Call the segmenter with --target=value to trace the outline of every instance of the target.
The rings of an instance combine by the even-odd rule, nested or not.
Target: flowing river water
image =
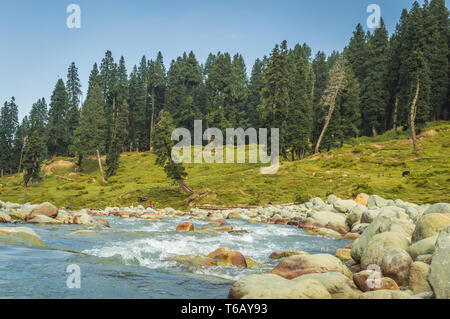
[[[108,217],[111,228],[91,228],[96,233],[73,233],[78,230],[90,228],[74,225],[51,225],[43,226],[26,224],[38,234],[47,246],[43,247],[29,247],[0,242],[0,298],[226,298],[229,290],[235,281],[250,274],[267,273],[278,263],[268,257],[273,251],[299,250],[314,254],[319,253],[327,253],[334,254],[337,248],[342,248],[353,241],[349,240],[307,235],[305,231],[296,227],[262,223],[258,224],[250,224],[241,220],[232,220],[227,222],[235,229],[244,229],[249,232],[245,234],[232,234],[225,232],[175,232],[176,226],[183,221],[192,221],[196,228],[210,225],[207,221],[191,220],[187,218],[154,220]],[[226,247],[239,252],[263,265],[244,269],[235,267],[197,267],[181,263],[172,258],[187,255],[195,256],[206,255],[219,247]],[[81,289],[68,289],[66,282],[68,277],[67,268],[70,264],[77,264],[81,270]],[[18,223],[7,227],[23,226]]]

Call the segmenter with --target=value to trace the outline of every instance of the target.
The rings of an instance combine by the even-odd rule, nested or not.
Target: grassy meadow
[[[42,168],[42,181],[33,184],[28,188],[23,188],[23,178],[21,173],[0,178],[0,197],[1,201],[41,203],[48,200],[58,206],[70,209],[88,208],[103,208],[107,206],[142,205],[154,204],[158,208],[169,206],[185,210],[202,204],[221,205],[256,205],[307,201],[309,197],[325,197],[332,193],[344,198],[350,198],[362,192],[394,199],[398,198],[417,203],[449,202],[450,176],[450,122],[435,122],[429,124],[419,136],[419,154],[414,154],[408,132],[402,132],[395,138],[392,131],[376,137],[366,137],[348,140],[341,149],[310,156],[301,161],[289,162],[282,162],[276,175],[260,175],[260,164],[185,164],[188,175],[186,183],[197,192],[191,199],[174,183],[168,180],[163,169],[155,165],[155,155],[150,152],[122,154],[117,175],[110,178],[106,184],[101,183],[96,158],[84,160],[82,172],[76,172],[74,158],[55,158],[45,162]],[[403,171],[411,171],[410,177],[402,177]],[[66,180],[60,177],[65,177],[75,181]]]

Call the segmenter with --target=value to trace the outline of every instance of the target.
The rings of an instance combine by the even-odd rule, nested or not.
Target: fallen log
[[[259,207],[263,207],[280,206],[291,206],[295,204],[293,203],[287,203],[283,204],[267,204],[256,206],[246,206],[242,205],[228,206],[222,206],[204,205],[200,205],[196,206],[196,208],[206,210],[228,210],[240,208],[243,209],[255,209]]]
[[[66,177],[57,175],[55,175],[57,178],[72,182],[77,182],[76,180]]]

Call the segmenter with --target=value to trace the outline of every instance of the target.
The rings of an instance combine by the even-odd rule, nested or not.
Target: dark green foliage
[[[68,107],[68,95],[63,81],[59,78],[52,95],[50,105],[48,125],[48,140],[47,142],[48,152],[50,156],[68,156],[69,138],[68,123],[67,119]]]
[[[203,120],[203,130],[214,127],[221,129],[225,135],[225,128],[280,128],[280,153],[285,160],[301,158],[313,150],[324,127],[330,107],[323,99],[333,79],[329,73],[341,58],[349,62],[345,67],[345,85],[338,93],[335,100],[335,108],[321,142],[321,151],[342,147],[346,139],[365,135],[381,134],[399,125],[406,131],[409,127],[411,104],[419,80],[420,88],[415,117],[416,128],[419,132],[429,120],[447,120],[450,116],[450,93],[449,86],[450,64],[450,42],[449,13],[444,0],[427,0],[422,5],[415,1],[410,10],[404,9],[394,34],[389,38],[383,22],[373,33],[366,32],[359,23],[343,52],[333,51],[328,58],[319,50],[312,59],[312,50],[305,43],[288,48],[286,41],[276,45],[269,56],[255,61],[249,79],[242,54],[222,52],[210,54],[202,66],[193,52],[186,53],[172,61],[167,74],[161,52],[157,53],[155,59],[148,59],[144,56],[128,75],[123,55],[115,64],[111,51],[107,51],[99,66],[95,62],[90,74],[85,103],[78,111],[82,95],[80,81],[75,63],[70,64],[66,84],[60,79],[55,86],[47,112],[46,102],[43,98],[34,103],[30,113],[19,124],[14,97],[0,109],[0,167],[6,175],[17,171],[27,142],[36,131],[44,145],[40,158],[77,155],[79,170],[84,157],[96,155],[96,149],[107,157],[107,176],[117,173],[121,153],[125,151],[148,151],[154,149],[169,176],[175,180],[185,177],[183,166],[172,162],[164,143],[172,144],[167,138],[169,127],[182,127],[193,131],[195,120]],[[188,193],[188,186],[179,184]],[[156,132],[157,117],[160,132]]]
[[[105,150],[105,138],[106,130],[105,115],[104,111],[105,105],[104,97],[98,84],[95,84],[89,94],[80,111],[80,123],[74,134],[74,147],[73,152],[76,152],[78,159],[78,164],[80,171],[83,158],[92,155],[96,155],[97,149],[102,154]]]
[[[106,173],[108,177],[115,175],[116,172],[119,166],[120,155],[123,151],[124,143],[126,141],[127,133],[127,129],[129,117],[129,110],[127,101],[124,99],[122,103],[118,109],[113,130],[113,135],[111,140],[111,144],[108,151],[106,160],[107,168]]]
[[[0,150],[1,148],[0,157],[0,169],[3,169],[4,174],[16,172],[18,165],[20,151],[17,152],[21,145],[21,141],[17,139],[18,121],[18,107],[13,96],[9,102],[5,102],[0,112]]]
[[[389,91],[387,84],[388,66],[388,40],[387,31],[382,19],[379,26],[371,37],[367,45],[368,51],[366,66],[366,74],[362,86],[362,104],[363,128],[365,134],[375,134],[378,132],[387,130],[384,121],[388,104],[390,100]]]
[[[68,131],[69,145],[73,145],[73,137],[75,129],[78,127],[79,119],[79,111],[80,97],[82,93],[81,89],[81,85],[78,74],[78,69],[73,61],[68,70],[67,80],[66,85],[68,96],[68,104],[67,119]],[[74,155],[72,152],[70,155]]]
[[[276,45],[271,54],[268,60],[264,75],[264,85],[261,94],[261,102],[260,109],[265,127],[270,128],[280,128],[280,152],[285,158],[287,153],[288,142],[287,122],[289,102],[289,79],[288,75],[290,70],[289,63],[289,54],[286,41],[283,41],[281,45]]]
[[[258,107],[261,103],[261,91],[263,87],[264,66],[264,62],[259,59],[257,59],[254,64],[250,78],[248,90],[248,97],[245,111],[248,117],[249,126],[254,127],[261,127],[261,123],[262,119],[260,114],[258,111]]]
[[[26,188],[31,180],[35,182],[39,181],[41,178],[39,174],[40,172],[40,168],[43,158],[44,149],[44,145],[38,131],[34,131],[31,135],[26,144],[24,149],[23,158],[23,167],[25,171],[24,176],[24,185]]]
[[[177,163],[172,160],[171,154],[174,143],[171,139],[172,131],[176,128],[171,117],[169,113],[163,110],[159,115],[159,120],[155,126],[154,137],[154,150],[157,157],[156,164],[164,168],[165,171],[168,178],[172,179],[175,181],[183,180],[187,175],[184,167],[182,163]]]

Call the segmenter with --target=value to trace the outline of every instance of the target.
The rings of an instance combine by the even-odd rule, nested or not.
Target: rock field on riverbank
[[[32,246],[45,246],[45,244],[27,224],[63,226],[67,224],[76,224],[95,232],[96,227],[110,227],[107,217],[115,216],[122,219],[137,218],[151,220],[186,217],[195,220],[208,221],[210,225],[197,229],[190,221],[178,224],[177,232],[209,232],[222,231],[239,236],[248,230],[234,228],[227,224],[227,220],[238,219],[252,224],[269,223],[304,229],[312,236],[327,236],[338,239],[342,238],[354,240],[353,244],[337,249],[335,256],[327,254],[310,254],[298,251],[273,252],[270,257],[279,262],[270,273],[247,276],[235,282],[229,293],[229,298],[248,298],[387,299],[432,298],[449,299],[450,292],[450,204],[444,203],[419,205],[399,200],[388,200],[375,195],[360,194],[355,199],[343,200],[331,194],[325,201],[320,198],[314,198],[303,204],[286,206],[278,205],[248,209],[241,208],[208,211],[194,208],[187,212],[178,211],[171,208],[157,209],[138,207],[108,207],[102,210],[90,209],[71,211],[56,207],[49,202],[38,205],[9,203],[0,201],[0,242]],[[245,268],[257,265],[254,261],[238,252],[223,248],[212,251],[208,256],[180,256],[178,260],[200,267],[211,267],[224,266]]]

